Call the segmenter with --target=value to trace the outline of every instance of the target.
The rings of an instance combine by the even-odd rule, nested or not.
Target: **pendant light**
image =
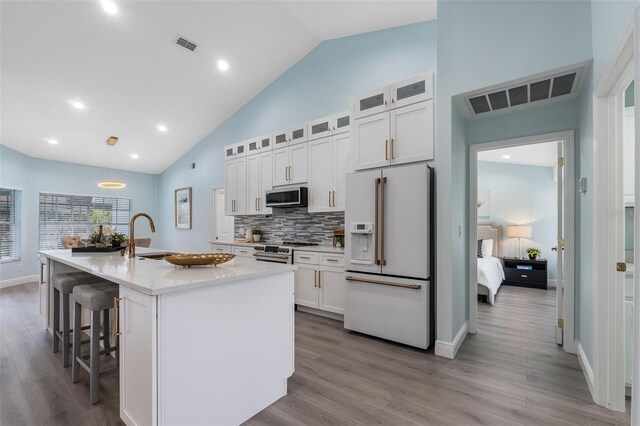
[[[113,179],[106,179],[99,182],[98,186],[105,189],[120,189],[126,187],[125,182]],[[111,136],[106,143],[108,147],[113,147],[114,155],[114,160],[117,159],[115,153],[117,143],[119,139],[115,136]],[[115,165],[115,160],[114,163]]]

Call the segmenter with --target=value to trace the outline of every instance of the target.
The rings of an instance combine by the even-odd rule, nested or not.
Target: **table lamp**
[[[509,238],[518,238],[518,245],[517,258],[521,258],[521,238],[531,238],[532,233],[532,229],[530,225],[509,225],[507,229],[507,234]]]

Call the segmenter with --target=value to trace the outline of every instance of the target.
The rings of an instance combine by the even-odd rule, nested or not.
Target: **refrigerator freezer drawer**
[[[389,277],[377,275],[350,273],[346,272],[344,328],[351,330],[405,344],[423,349],[427,349],[429,345],[429,306],[430,282],[425,280],[417,280]]]

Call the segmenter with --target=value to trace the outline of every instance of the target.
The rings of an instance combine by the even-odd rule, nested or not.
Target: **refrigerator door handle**
[[[419,284],[406,284],[391,282],[375,280],[362,279],[351,276],[347,276],[344,278],[348,281],[358,282],[372,284],[389,286],[405,288],[410,289],[421,289],[422,286]]]
[[[385,250],[385,185],[387,181],[387,177],[382,177],[381,180],[380,190],[381,192],[380,220],[381,226],[380,225],[381,231],[380,240],[381,262],[382,265],[386,265]]]
[[[379,202],[379,185],[382,178],[375,178],[374,181],[374,256],[376,266],[381,264],[378,251],[379,247],[378,241],[379,233],[379,226],[378,220],[379,210],[378,206]]]

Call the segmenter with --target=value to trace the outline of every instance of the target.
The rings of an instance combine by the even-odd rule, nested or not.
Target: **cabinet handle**
[[[333,207],[336,207],[335,202],[335,191],[332,191],[332,201]]]
[[[529,275],[522,274],[521,277],[523,278],[527,278],[528,276]]]
[[[306,256],[300,256],[300,259],[303,259],[310,260],[310,257]]]
[[[389,142],[388,139],[385,139],[385,160],[389,160],[388,155],[388,146]]]
[[[114,297],[113,306],[114,311],[113,316],[113,337],[115,338],[120,335],[122,334],[119,330],[119,302],[125,298],[122,298]]]
[[[258,211],[258,198],[255,198],[255,203],[254,201],[255,206],[255,210]]]
[[[321,271],[317,271],[318,279],[318,288],[321,288],[322,287],[321,282]]]
[[[317,276],[317,271],[314,271],[314,288],[317,288],[318,287]]]
[[[324,260],[331,262],[338,262],[338,259],[328,258],[327,258]]]
[[[386,106],[388,105],[387,100],[384,101],[384,102],[385,107]]]
[[[292,173],[291,174],[292,169],[292,166],[289,166],[289,181],[293,180],[292,179],[291,175]]]
[[[394,159],[394,138],[391,138],[390,141],[390,145],[391,159]]]
[[[380,181],[381,183],[380,187],[381,197],[380,217],[381,227],[380,243],[381,263],[382,265],[386,265],[385,246],[385,186],[387,181],[387,177],[382,177]]]
[[[262,211],[260,210],[262,210],[261,205],[261,197],[259,197],[258,200],[258,210]]]
[[[328,206],[331,207],[331,191],[329,191],[328,196]]]
[[[46,282],[44,278],[44,263],[40,262],[40,283],[42,286]]]
[[[395,99],[392,97],[391,101],[393,105],[395,103]]]

